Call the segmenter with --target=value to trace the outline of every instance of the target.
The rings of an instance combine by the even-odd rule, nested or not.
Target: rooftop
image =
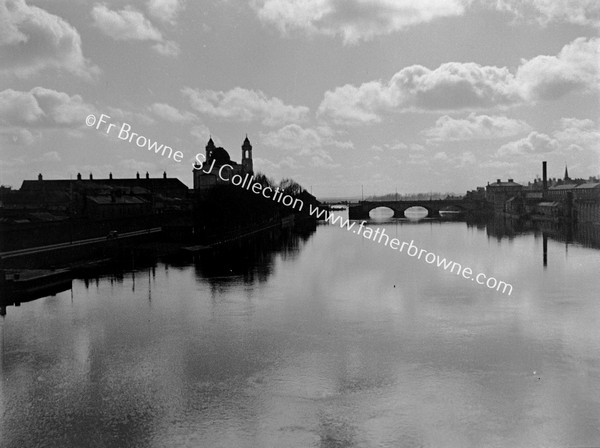
[[[572,189],[577,188],[577,184],[563,184],[561,185],[557,185],[550,187],[549,186],[549,190],[568,190]]]

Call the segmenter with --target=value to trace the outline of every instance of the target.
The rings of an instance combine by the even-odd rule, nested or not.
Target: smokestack
[[[542,173],[543,185],[543,189],[544,191],[547,190],[547,163],[548,162],[544,161],[542,163]]]

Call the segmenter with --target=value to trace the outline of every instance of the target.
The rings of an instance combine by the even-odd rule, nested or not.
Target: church
[[[229,153],[223,147],[216,147],[211,137],[205,148],[205,159],[201,167],[195,164],[193,172],[193,184],[194,190],[200,192],[207,191],[218,185],[225,185],[229,183],[226,179],[230,179],[235,175],[239,175],[242,177],[253,174],[252,147],[247,135],[241,147],[242,151],[242,158],[241,163],[237,163],[231,160]]]

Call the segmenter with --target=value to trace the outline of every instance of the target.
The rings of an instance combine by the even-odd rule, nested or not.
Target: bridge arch
[[[427,207],[420,205],[412,205],[405,208],[402,213],[403,217],[410,219],[422,219],[428,217],[434,216],[434,211]],[[418,216],[413,216],[416,214]]]
[[[388,219],[394,217],[396,217],[397,211],[389,206],[384,205],[382,206],[377,206],[370,208],[368,212],[369,218],[374,219]]]

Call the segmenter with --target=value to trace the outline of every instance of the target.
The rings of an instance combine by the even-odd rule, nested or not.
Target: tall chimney
[[[544,191],[547,190],[547,163],[548,162],[544,161],[542,163],[542,173],[543,185],[543,189]]]

